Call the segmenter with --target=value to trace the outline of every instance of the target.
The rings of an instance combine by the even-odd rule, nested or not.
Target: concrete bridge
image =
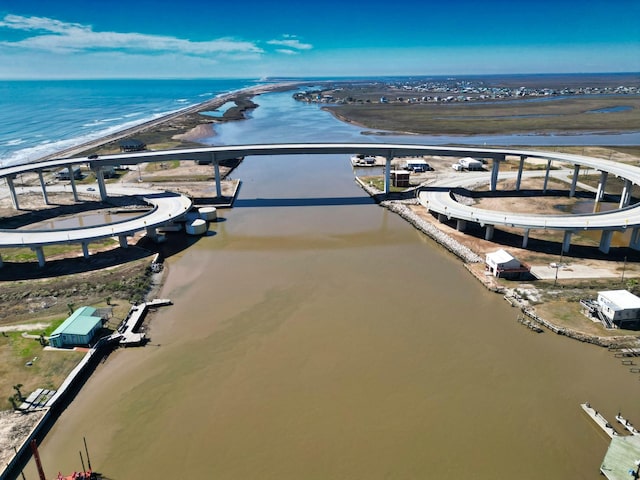
[[[33,171],[38,174],[44,203],[48,205],[47,188],[43,175],[44,170],[67,168],[75,201],[79,201],[78,192],[73,173],[73,166],[87,163],[96,176],[100,198],[106,202],[109,192],[116,193],[116,187],[105,183],[103,172],[105,168],[121,165],[134,165],[147,162],[164,162],[174,160],[210,161],[215,175],[217,197],[221,196],[219,165],[221,161],[246,156],[309,154],[360,154],[386,157],[384,181],[385,193],[389,193],[391,164],[392,158],[430,155],[450,157],[471,157],[492,161],[489,182],[492,191],[496,190],[500,172],[500,164],[509,156],[519,157],[519,167],[516,176],[516,190],[520,190],[525,161],[529,158],[546,160],[543,191],[546,192],[553,162],[573,165],[573,173],[569,196],[575,196],[578,176],[581,168],[590,168],[600,172],[596,200],[602,200],[609,174],[625,179],[618,211],[581,215],[531,215],[489,211],[462,205],[456,202],[447,191],[426,189],[420,193],[419,200],[424,206],[444,219],[456,219],[461,231],[469,220],[487,228],[486,238],[491,239],[495,225],[523,228],[523,246],[526,247],[530,229],[555,229],[564,231],[563,251],[568,251],[572,234],[581,229],[602,230],[600,250],[608,253],[613,232],[632,228],[630,248],[640,249],[640,204],[630,207],[631,185],[640,184],[640,168],[581,155],[499,148],[453,147],[376,143],[301,143],[222,146],[115,154],[93,158],[61,158],[0,169],[0,177],[6,180],[13,206],[19,210],[19,198],[14,183],[15,176]],[[191,206],[190,200],[178,195],[146,192],[154,207],[153,216],[141,217],[119,224],[81,229],[56,230],[26,233],[21,230],[0,230],[0,248],[20,246],[35,249],[40,265],[44,265],[43,245],[80,242],[87,257],[87,242],[109,236],[119,236],[122,246],[126,245],[126,235],[145,229],[153,233],[153,228],[180,218]],[[459,187],[464,175],[453,176],[454,183],[445,186],[451,188]]]

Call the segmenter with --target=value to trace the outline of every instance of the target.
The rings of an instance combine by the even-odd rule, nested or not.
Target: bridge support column
[[[569,197],[574,197],[578,180],[580,168],[580,165],[576,164],[573,171],[573,176],[570,190]]]
[[[524,155],[521,155],[518,170],[515,188],[517,192],[518,191],[519,191],[521,187],[521,183],[524,165],[525,159],[528,158]]]
[[[17,194],[13,180],[14,177],[10,176],[7,176],[6,179],[7,185],[8,185],[13,206],[16,210],[20,210]]]
[[[526,228],[523,233],[522,248],[527,248],[528,244],[530,229]]]
[[[121,235],[117,238],[119,238],[119,243],[121,248],[125,249],[128,248],[127,236],[125,235]]]
[[[38,170],[38,175],[41,187],[43,198],[45,205],[49,205],[49,203],[46,188],[46,183],[45,183],[43,175],[42,170]]]
[[[596,197],[596,202],[602,201],[604,197],[605,193],[607,180],[608,176],[608,172],[604,171],[601,171],[600,179],[597,190]]]
[[[632,230],[629,244],[629,248],[636,250],[640,250],[640,227],[634,227]]]
[[[620,198],[619,208],[622,208],[628,206],[630,202],[631,194],[632,183],[630,180],[626,179],[625,178],[624,185]]]
[[[544,181],[543,189],[543,193],[546,194],[548,186],[548,184],[550,173],[552,161],[551,159],[548,159],[545,176]]]
[[[492,240],[494,233],[495,228],[494,225],[486,225],[485,238],[485,240],[489,241]]]
[[[599,250],[603,253],[608,254],[610,249],[610,246],[612,238],[614,231],[612,230],[603,230],[599,246]]]
[[[39,247],[32,247],[32,249],[36,254],[38,261],[38,263],[40,267],[44,267],[45,265],[45,258],[44,254],[43,249],[40,245]]]
[[[98,166],[94,168],[94,170],[98,183],[100,198],[103,202],[108,200],[104,178],[102,167]]]
[[[446,215],[441,213],[438,213],[438,217],[437,217],[439,222],[441,223],[445,223],[447,220],[448,219]]]
[[[87,259],[88,259],[90,255],[88,246],[88,242],[82,242],[81,244],[84,258]]]
[[[496,191],[500,164],[500,161],[504,160],[504,156],[501,158],[494,158],[493,161],[491,175],[490,186],[490,190],[492,191]]]
[[[386,158],[385,165],[384,187],[385,195],[388,195],[390,192],[390,179],[391,163],[393,156],[389,153]]]
[[[569,230],[564,231],[564,235],[562,247],[562,252],[564,253],[568,253],[570,248],[571,243],[571,239],[573,232]]]
[[[76,186],[75,182],[75,178],[73,168],[71,165],[68,168],[69,175],[71,188],[73,193],[74,200],[75,202],[79,202],[79,200]]]
[[[158,235],[155,227],[146,227],[146,236],[148,237],[155,242],[158,238]]]
[[[214,169],[214,174],[216,186],[216,194],[217,198],[221,198],[222,196],[221,184],[220,171],[219,162],[215,157],[215,153],[212,153],[212,162]]]
[[[466,220],[460,219],[459,218],[456,222],[456,229],[461,232],[464,232],[466,228],[467,223]]]

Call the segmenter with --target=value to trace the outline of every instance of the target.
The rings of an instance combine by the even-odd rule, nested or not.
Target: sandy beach
[[[226,103],[242,98],[250,98],[264,93],[291,89],[300,84],[299,82],[285,82],[273,84],[262,85],[239,90],[223,94],[206,101],[177,111],[162,117],[142,123],[133,127],[125,129],[104,137],[77,145],[39,158],[38,161],[59,158],[75,157],[109,143],[128,137],[156,129],[171,122],[176,122],[198,112],[217,109]],[[200,139],[212,136],[212,124],[226,121],[239,119],[237,115],[209,119],[209,124],[191,121],[184,123],[183,132],[168,137],[178,140],[196,142]]]

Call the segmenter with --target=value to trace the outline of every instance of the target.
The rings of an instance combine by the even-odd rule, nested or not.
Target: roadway
[[[519,177],[527,173],[521,170],[525,158],[542,159],[548,161],[545,174],[548,178],[552,162],[574,165],[574,177],[584,167],[601,172],[601,184],[597,195],[605,190],[606,176],[611,174],[624,179],[627,197],[633,184],[640,184],[640,168],[633,166],[580,155],[505,148],[455,147],[376,143],[314,143],[292,144],[272,144],[221,146],[114,154],[93,158],[60,158],[0,169],[0,178],[5,178],[17,206],[17,194],[12,180],[19,174],[37,171],[41,180],[41,187],[45,196],[47,187],[42,179],[42,171],[86,163],[95,171],[102,201],[107,199],[107,192],[116,194],[116,187],[105,184],[101,171],[103,167],[175,160],[211,161],[216,171],[216,186],[219,193],[218,162],[228,159],[251,156],[274,156],[298,154],[360,154],[386,157],[385,188],[389,189],[389,174],[392,159],[405,156],[420,156],[471,157],[493,160],[490,182],[492,190],[496,188],[498,178],[505,178],[505,173],[499,175],[499,164],[508,156],[520,157]],[[566,231],[563,249],[568,250],[571,234],[579,229],[603,230],[600,250],[608,252],[612,231],[634,228],[630,247],[640,249],[640,204],[633,205],[602,213],[571,215],[533,215],[503,211],[490,211],[460,204],[451,196],[450,189],[465,186],[464,174],[452,176],[452,184],[421,192],[418,198],[429,210],[444,217],[462,222],[473,221],[492,229],[500,225],[525,229],[523,245],[525,247],[529,229],[556,229]],[[166,223],[178,218],[192,206],[189,200],[170,193],[146,192],[147,200],[156,207],[149,215],[120,223],[79,229],[42,232],[20,230],[14,231],[3,230],[0,235],[0,248],[12,246],[29,246],[39,248],[44,245],[59,243],[81,242],[86,253],[86,242],[111,236],[125,236],[137,231]]]

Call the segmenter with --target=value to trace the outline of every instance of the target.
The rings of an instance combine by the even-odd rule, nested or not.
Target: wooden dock
[[[607,435],[611,438],[618,436],[619,434],[605,418],[587,402],[587,403],[580,404],[582,408]]]
[[[616,415],[616,420],[628,431],[633,435],[640,436],[640,431],[639,431],[632,425],[630,421],[624,418],[621,414],[622,413],[618,413],[618,415]]]
[[[517,321],[536,333],[542,333],[544,330],[537,324],[531,320],[522,315],[517,316]]]
[[[135,346],[143,344],[146,340],[145,333],[138,331],[149,309],[173,304],[170,299],[155,299],[154,300],[137,305],[132,306],[127,316],[112,335],[113,338],[119,340],[119,344],[123,346]]]
[[[640,348],[621,348],[623,349],[619,349],[615,354],[615,357],[635,357],[640,356]]]

